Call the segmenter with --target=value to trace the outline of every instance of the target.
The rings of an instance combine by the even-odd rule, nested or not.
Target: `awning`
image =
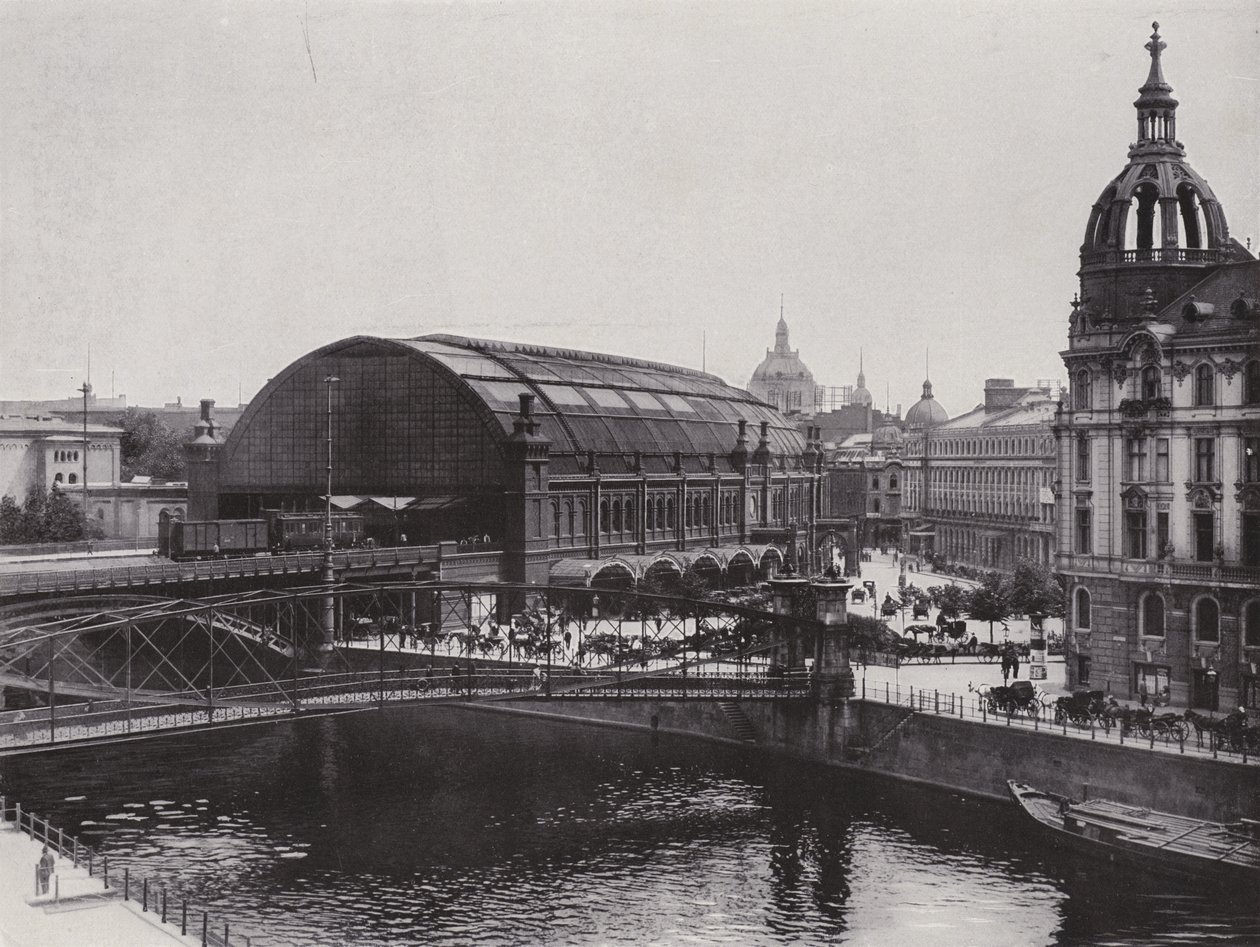
[[[427,497],[419,500],[410,508],[421,511],[434,511],[454,507],[467,502],[468,497],[447,495]]]
[[[926,537],[935,535],[935,527],[924,527],[926,528],[913,529],[909,531],[909,535],[912,536]]]
[[[339,509],[346,510],[351,509],[363,501],[362,497],[350,495],[335,495],[329,498],[321,497],[328,499],[331,505]]]
[[[362,504],[374,504],[391,511],[402,511],[415,501],[416,497],[406,496],[370,496],[362,498]]]

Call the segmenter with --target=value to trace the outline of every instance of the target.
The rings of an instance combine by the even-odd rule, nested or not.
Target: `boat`
[[[1079,802],[1008,779],[1008,788],[1015,802],[1049,833],[1055,845],[1061,849],[1149,871],[1215,884],[1245,887],[1255,894],[1260,888],[1260,822],[1246,819],[1226,825],[1101,799]]]

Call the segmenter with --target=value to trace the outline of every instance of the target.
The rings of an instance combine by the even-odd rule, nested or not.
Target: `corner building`
[[[1057,567],[1066,579],[1069,600],[1068,683],[1107,688],[1116,694],[1213,710],[1260,705],[1257,670],[1260,654],[1260,263],[1228,233],[1224,211],[1205,181],[1189,165],[1176,134],[1177,101],[1163,75],[1158,24],[1148,44],[1151,70],[1136,102],[1138,135],[1123,171],[1106,187],[1090,213],[1080,257],[1080,292],[1071,312],[1068,349],[1062,353],[1072,389],[1056,415]]]
[[[332,423],[332,495],[372,498],[399,510],[401,533],[424,545],[475,538],[494,553],[484,572],[472,577],[559,584],[631,586],[650,576],[667,581],[693,564],[715,584],[741,584],[776,568],[789,552],[807,560],[818,510],[821,451],[793,423],[749,394],[703,372],[611,355],[441,335],[402,339],[358,336],[327,345],[282,369],[252,402],[229,436],[190,471],[191,518],[254,517],[266,510],[322,511],[327,460],[327,427]]]

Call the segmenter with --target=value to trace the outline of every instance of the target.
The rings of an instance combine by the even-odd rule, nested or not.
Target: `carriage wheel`
[[[1172,729],[1179,741],[1183,743],[1189,738],[1189,726],[1183,719],[1172,723]]]

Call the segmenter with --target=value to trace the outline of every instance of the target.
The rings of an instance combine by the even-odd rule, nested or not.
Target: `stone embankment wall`
[[[955,791],[1007,799],[1007,778],[1076,798],[1099,797],[1207,819],[1231,821],[1241,817],[1260,818],[1260,765],[1158,752],[1019,728],[1008,728],[862,701],[851,701],[847,728],[841,707],[820,707],[808,701],[746,700],[737,704],[758,736],[753,748],[808,761],[863,770]],[[738,742],[734,727],[715,701],[530,699],[477,707]]]

